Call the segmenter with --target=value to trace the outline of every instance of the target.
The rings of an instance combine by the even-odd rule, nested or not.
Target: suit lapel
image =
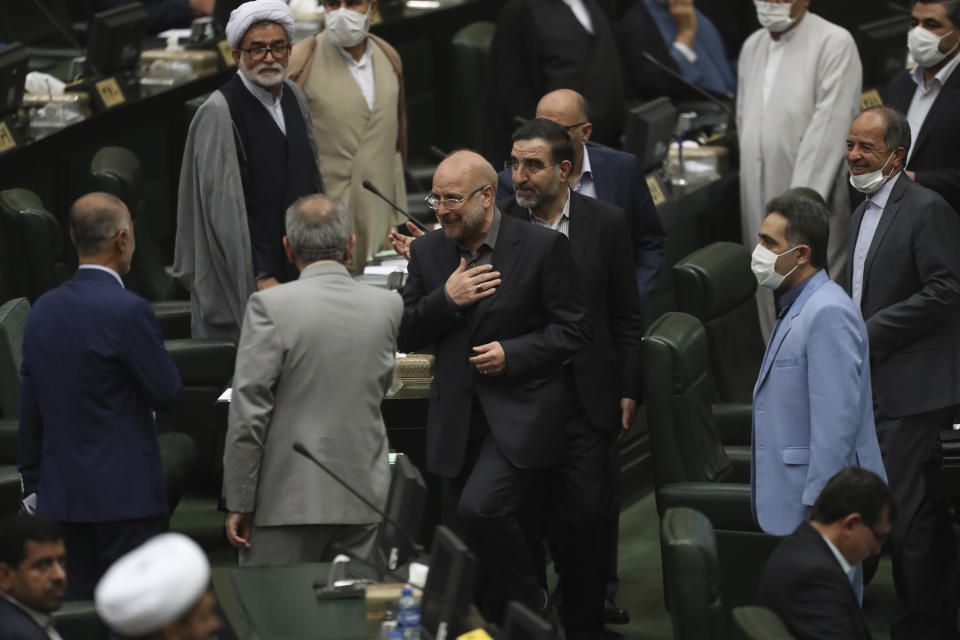
[[[614,172],[605,166],[605,159],[602,153],[595,153],[590,154],[591,173],[598,199],[609,202],[614,201],[615,191],[615,185],[613,181],[615,176]],[[584,151],[585,155],[589,153],[589,146],[585,146]]]
[[[589,238],[593,228],[589,223],[586,212],[583,207],[583,199],[587,196],[582,196],[570,190],[569,229],[569,239],[571,243],[574,260],[577,265],[583,265],[587,246],[591,246]]]
[[[908,179],[902,172],[898,177],[883,211],[864,263],[861,291],[866,292],[871,266],[879,247],[899,212],[899,202],[906,188]],[[861,292],[861,306],[865,296]]]
[[[913,147],[912,157],[916,157],[916,155],[933,132],[941,130],[940,121],[945,118],[954,116],[957,112],[956,98],[960,95],[960,75],[955,68],[947,82],[942,88],[925,119]]]
[[[494,294],[478,302],[469,318],[473,329],[477,327],[486,313],[496,305],[504,286],[509,286],[511,273],[520,253],[518,249],[519,239],[516,225],[529,223],[520,222],[501,211],[501,222],[492,261],[493,270],[500,272],[501,284]]]

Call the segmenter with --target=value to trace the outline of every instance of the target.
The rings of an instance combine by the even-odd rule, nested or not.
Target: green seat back
[[[756,606],[736,607],[731,614],[740,639],[745,640],[795,640],[795,636],[793,636],[780,617],[773,611],[764,607]]]
[[[53,215],[44,209],[41,201],[35,194],[24,189],[9,189],[0,192],[0,231],[3,235],[9,265],[14,265],[8,272],[7,293],[12,296],[25,296],[32,302],[45,292],[61,284],[68,277],[63,260],[63,237],[59,223]]]
[[[460,132],[469,146],[477,147],[480,136],[480,117],[481,101],[477,99],[477,87],[481,85],[487,76],[491,45],[496,27],[495,23],[482,21],[466,25],[455,33],[452,40],[452,50],[455,73],[457,93],[455,100],[458,105],[456,130]]]
[[[22,360],[23,336],[30,310],[30,304],[26,298],[18,298],[5,302],[0,308],[0,417],[11,418],[18,418],[20,406],[20,371]]]
[[[739,244],[727,242],[717,242],[693,252],[673,267],[678,309],[699,319],[707,332],[717,402],[750,402],[765,348],[760,332],[755,297],[757,283],[750,266],[751,258],[749,250]]]
[[[720,572],[714,530],[706,516],[698,511],[684,507],[667,509],[661,521],[661,545],[664,581],[675,640],[724,640],[729,637],[729,620],[721,595]]]

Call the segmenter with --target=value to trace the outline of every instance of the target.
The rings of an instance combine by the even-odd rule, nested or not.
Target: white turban
[[[138,637],[153,634],[169,623],[179,619],[194,607],[208,587],[210,576],[210,564],[203,551],[193,540],[179,533],[166,533],[157,536],[118,559],[106,572],[94,592],[96,608],[100,616],[113,631],[125,636]]]
[[[282,26],[286,31],[289,43],[293,44],[295,23],[293,14],[287,3],[282,0],[254,0],[240,5],[231,12],[226,28],[226,38],[231,48],[235,49],[240,48],[244,36],[250,27],[257,22],[264,21],[274,22]]]

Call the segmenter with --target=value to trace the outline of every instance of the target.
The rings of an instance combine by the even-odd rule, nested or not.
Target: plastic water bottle
[[[398,627],[403,629],[403,640],[420,640],[420,607],[413,595],[411,588],[407,587],[402,590],[401,596],[398,602],[397,614]]]

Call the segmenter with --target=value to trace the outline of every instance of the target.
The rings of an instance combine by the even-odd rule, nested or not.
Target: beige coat
[[[363,180],[368,180],[401,206],[405,208],[406,194],[403,172],[406,138],[406,130],[401,61],[395,50],[381,39],[371,36],[375,89],[374,107],[371,111],[341,54],[323,33],[294,46],[289,77],[305,90],[308,100],[327,194],[344,201],[352,212],[357,242],[354,249],[351,270],[360,273],[367,259],[380,248],[387,246],[386,235],[392,226],[403,221],[390,207],[362,187]]]

